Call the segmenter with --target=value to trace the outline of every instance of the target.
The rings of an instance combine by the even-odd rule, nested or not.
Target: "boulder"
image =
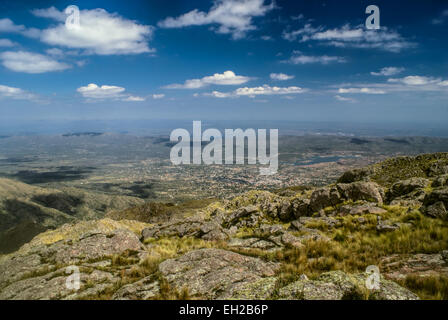
[[[292,201],[293,205],[293,213],[295,218],[312,215],[313,211],[310,205],[310,200],[308,199],[297,199]]]
[[[433,218],[437,218],[446,219],[448,218],[447,213],[446,207],[442,201],[440,201],[428,206],[423,209],[424,214]]]
[[[170,259],[163,262],[159,265],[159,271],[170,285],[179,290],[187,288],[190,295],[203,297],[209,299],[226,299],[230,298],[235,290],[243,286],[260,280],[265,277],[272,277],[280,265],[263,261],[259,259],[246,256],[220,249],[201,249],[189,252],[175,259]]]
[[[342,202],[341,196],[336,188],[332,187],[333,188],[321,188],[316,190],[311,194],[310,203],[310,207],[313,212],[316,212],[327,207],[333,206],[333,207]]]
[[[411,275],[420,277],[437,276],[441,276],[448,277],[448,251],[444,251],[434,254],[415,254],[411,255],[405,254],[396,254],[382,258],[380,263],[383,267],[383,274],[389,279],[397,281],[406,279],[407,276]]]
[[[125,285],[115,292],[111,299],[116,300],[147,300],[155,297],[159,295],[160,291],[159,281],[154,280],[152,276],[150,276],[142,279],[133,283]]]
[[[448,186],[448,175],[443,175],[438,177],[433,181],[432,187],[436,188],[437,187],[441,187]]]
[[[417,300],[418,298],[415,294],[393,282],[380,277],[379,289],[370,291],[365,286],[368,275],[366,274],[349,275],[341,271],[332,271],[320,275],[316,280],[301,279],[284,287],[279,290],[279,298],[289,300],[335,300],[358,299],[365,299],[368,293],[368,299],[381,300]]]
[[[420,209],[421,212],[427,215],[436,218],[448,219],[446,208],[448,207],[448,188],[444,188],[442,189],[437,189],[426,195],[423,201],[423,205]]]
[[[408,195],[415,192],[423,189],[429,186],[430,182],[428,179],[415,177],[405,180],[396,182],[398,183],[393,184],[388,194],[388,198],[391,199]]]
[[[356,202],[362,200],[374,202],[382,206],[384,195],[384,190],[377,183],[371,182],[356,182],[348,184],[337,184],[337,189],[342,198]]]
[[[50,244],[40,244],[23,248],[17,252],[2,259],[0,263],[0,299],[79,299],[93,295],[93,297],[120,280],[119,267],[115,270],[103,271],[105,265],[110,265],[112,256],[122,256],[126,264],[137,264],[146,256],[145,248],[134,233],[126,229],[117,229],[110,232],[96,232],[83,234],[74,239],[58,241]],[[81,287],[79,291],[70,290],[66,287],[67,271],[66,266],[77,266],[80,272]]]

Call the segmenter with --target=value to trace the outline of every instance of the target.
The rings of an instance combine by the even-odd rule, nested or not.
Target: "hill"
[[[445,172],[447,154],[433,154],[393,159],[343,175],[337,183],[317,188],[291,188],[273,192],[260,190],[248,192],[229,200],[206,201],[183,206],[145,205],[111,212],[108,218],[93,221],[71,222],[55,230],[43,232],[15,252],[0,258],[0,299],[306,299],[377,299],[394,300],[417,299],[448,299],[448,176]],[[80,268],[81,286],[78,291],[65,287],[66,270],[70,266]],[[375,286],[371,287],[371,270],[378,270]]]
[[[144,203],[141,199],[123,196],[115,196],[81,190],[76,188],[63,188],[59,190],[34,186],[10,179],[0,178],[0,253],[7,253],[17,250],[20,246],[29,241],[36,235],[48,229],[54,229],[65,223],[103,217],[109,210],[122,210],[130,206]]]

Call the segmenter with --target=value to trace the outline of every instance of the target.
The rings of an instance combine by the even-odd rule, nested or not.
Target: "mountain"
[[[71,221],[56,229],[42,232],[14,253],[0,257],[0,299],[306,299],[379,299],[383,300],[448,299],[448,153],[390,159],[372,166],[347,172],[334,184],[319,188],[295,187],[272,191],[251,191],[229,200],[206,201],[188,205],[145,204],[122,210],[111,211],[102,219],[86,221]],[[68,266],[79,268],[81,284],[79,290],[66,288]]]
[[[123,196],[113,196],[100,193],[90,192],[75,188],[63,188],[59,190],[34,186],[9,179],[0,178],[0,253],[8,253],[17,250],[20,246],[29,241],[36,235],[48,229],[54,229],[65,223],[103,217],[109,210],[122,210],[130,206],[144,203],[141,199]]]

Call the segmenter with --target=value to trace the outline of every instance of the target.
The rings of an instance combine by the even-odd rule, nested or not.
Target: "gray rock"
[[[279,266],[277,264],[264,262],[259,259],[241,255],[233,252],[219,249],[201,249],[186,253],[178,258],[166,260],[159,265],[159,271],[172,287],[179,289],[187,288],[190,295],[195,295],[209,299],[224,299],[232,297],[233,291],[247,284],[260,280],[265,277],[272,277]]]
[[[443,175],[438,177],[433,181],[432,187],[436,188],[437,187],[441,187],[448,186],[448,175]]]
[[[154,280],[152,276],[149,276],[138,281],[124,286],[119,289],[115,293],[112,297],[113,300],[147,300],[155,297],[160,294],[160,289],[159,282]]]
[[[102,270],[101,262],[115,256],[125,257],[136,264],[140,261],[145,248],[133,232],[123,229],[118,229],[107,233],[90,233],[84,234],[70,241],[61,241],[48,245],[40,245],[34,246],[25,251],[19,251],[1,260],[0,267],[0,299],[79,299],[100,293],[107,288],[112,286],[121,279],[114,271],[108,272]],[[66,288],[66,266],[72,266],[77,265],[80,271],[81,288],[78,292]],[[116,273],[120,269],[117,265]]]
[[[337,184],[337,189],[342,198],[346,200],[357,201],[363,200],[378,203],[379,205],[383,205],[384,191],[377,183],[371,182],[355,182],[348,184]]]
[[[433,218],[439,218],[444,219],[446,220],[448,218],[447,213],[447,211],[443,202],[442,201],[438,201],[440,202],[437,202],[424,208],[423,209],[424,214]]]
[[[411,255],[401,254],[396,254],[382,258],[380,263],[385,271],[384,274],[388,279],[395,280],[403,280],[410,275],[421,277],[436,276],[448,277],[448,267],[447,263],[448,257],[448,251],[443,251],[436,254],[415,254]]]
[[[406,180],[400,181],[392,185],[392,186],[388,195],[389,198],[392,199],[413,193],[422,189],[426,188],[430,183],[431,182],[427,179],[414,177]]]
[[[282,248],[279,246],[275,243],[274,242],[259,238],[255,237],[250,237],[252,238],[234,238],[230,239],[228,243],[226,244],[230,247],[233,247],[245,249],[253,249],[270,250],[268,251]]]
[[[340,271],[333,271],[322,274],[315,280],[301,279],[288,285],[279,290],[279,298],[290,300],[332,300],[355,299],[364,299],[366,290],[365,281],[368,275],[366,274],[350,275]],[[414,300],[419,298],[415,294],[393,282],[380,277],[379,290],[371,291],[369,295],[369,299],[386,300]]]
[[[308,216],[312,214],[313,212],[310,205],[310,200],[308,199],[295,199],[297,200],[293,200],[293,213],[296,219],[297,218],[304,216]]]
[[[143,241],[154,238],[157,239],[163,237],[192,237],[201,238],[205,240],[227,240],[229,237],[226,231],[217,223],[213,221],[206,221],[198,219],[187,219],[185,220],[177,221],[159,225],[149,228],[145,228],[142,232],[142,237]]]
[[[311,195],[310,202],[310,207],[313,212],[316,212],[327,207],[334,206],[342,202],[341,196],[340,195],[335,187],[330,188],[323,188],[315,190]]]
[[[355,215],[374,214],[380,214],[388,212],[384,209],[379,207],[375,204],[371,203],[366,203],[368,204],[354,205],[345,205],[340,207],[339,210],[339,214],[342,215]]]
[[[231,299],[240,300],[266,300],[270,298],[273,294],[276,288],[277,278],[273,277],[266,277],[268,278],[263,278],[259,280],[242,285],[233,291]]]

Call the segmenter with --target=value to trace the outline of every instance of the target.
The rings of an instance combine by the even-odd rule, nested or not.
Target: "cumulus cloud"
[[[292,55],[288,60],[283,61],[281,62],[295,64],[297,65],[302,64],[309,64],[318,63],[322,64],[337,63],[344,63],[346,62],[345,58],[336,56],[329,56],[325,55],[321,56],[313,56],[305,55],[298,51],[294,51]]]
[[[271,95],[281,95],[300,94],[308,91],[309,90],[299,87],[295,86],[287,87],[275,87],[277,86],[272,87],[266,84],[258,87],[245,87],[239,88],[232,92],[225,93],[217,91],[214,91],[210,93],[206,93],[205,95],[212,96],[218,98],[229,98],[234,97],[247,96],[253,98],[260,95],[264,96]]]
[[[10,47],[15,46],[15,43],[8,39],[0,39],[0,47]]]
[[[24,90],[19,88],[7,86],[5,85],[0,85],[0,98],[9,98],[19,100],[34,100],[38,97],[35,95]]]
[[[274,8],[274,2],[265,5],[265,0],[215,0],[213,5],[207,13],[196,9],[175,18],[169,17],[164,20],[159,22],[158,26],[162,28],[180,28],[189,26],[218,25],[214,30],[216,33],[227,34],[231,34],[234,39],[244,38],[248,31],[257,29],[253,23],[253,18],[263,16],[268,12]]]
[[[23,25],[16,25],[13,21],[8,18],[2,18],[4,19],[0,19],[0,32],[11,33],[16,33],[29,37],[34,38],[38,38],[40,35],[40,30],[39,30],[35,28],[27,28]]]
[[[371,72],[371,75],[378,76],[392,76],[400,73],[404,71],[406,69],[399,67],[384,67],[378,72]]]
[[[141,25],[134,21],[126,19],[114,13],[110,13],[103,9],[84,10],[80,10],[80,28],[66,28],[65,23],[65,14],[54,7],[46,9],[36,9],[31,12],[38,17],[50,18],[59,22],[56,26],[42,30],[40,36],[41,41],[51,45],[83,50],[85,54],[109,55],[130,54],[137,54],[154,52],[154,49],[150,48],[148,43],[152,36],[153,32],[153,27],[146,25]]]
[[[306,24],[299,30],[284,32],[283,36],[286,40],[293,41],[298,40],[301,42],[315,41],[326,45],[344,48],[348,47],[370,49],[377,49],[397,53],[405,49],[411,48],[417,45],[409,41],[402,36],[397,32],[389,29],[383,26],[380,30],[368,30],[362,25],[353,27],[347,24],[339,28],[330,29],[326,29],[322,26],[314,27],[310,24]]]
[[[288,75],[283,73],[272,73],[271,72],[270,77],[272,80],[283,81],[290,80],[295,78],[296,77],[292,75]]]
[[[402,83],[406,85],[417,86],[443,83],[441,79],[440,78],[436,78],[423,76],[408,76],[406,77],[397,79],[391,78],[393,79],[388,79],[388,82],[395,83]]]
[[[153,94],[152,97],[154,99],[163,99],[165,96],[165,94]]]
[[[5,32],[18,33],[23,31],[26,29],[25,26],[21,25],[18,25],[14,24],[14,22],[8,18],[2,18],[4,19],[0,19],[0,32]]]
[[[250,77],[236,75],[233,71],[226,71],[221,74],[217,73],[211,76],[207,76],[200,79],[193,79],[187,80],[182,84],[172,84],[165,87],[165,88],[170,89],[195,89],[202,88],[209,85],[238,85],[243,84],[249,81]]]
[[[86,97],[89,101],[102,100],[119,100],[123,101],[138,102],[146,100],[141,97],[131,95],[126,93],[126,89],[122,87],[117,86],[105,85],[99,86],[96,84],[91,83],[86,86],[83,86],[77,89],[77,92],[81,94],[85,99]]]
[[[338,93],[343,94],[384,94],[386,93],[384,90],[372,88],[362,87],[364,88],[340,88],[338,91]]]
[[[14,52],[8,51],[6,52],[0,53],[0,59],[3,66],[13,71],[17,72],[21,72],[33,74],[49,72],[65,70],[71,67],[69,65],[58,61],[50,57],[40,54],[28,52],[20,51]]]

